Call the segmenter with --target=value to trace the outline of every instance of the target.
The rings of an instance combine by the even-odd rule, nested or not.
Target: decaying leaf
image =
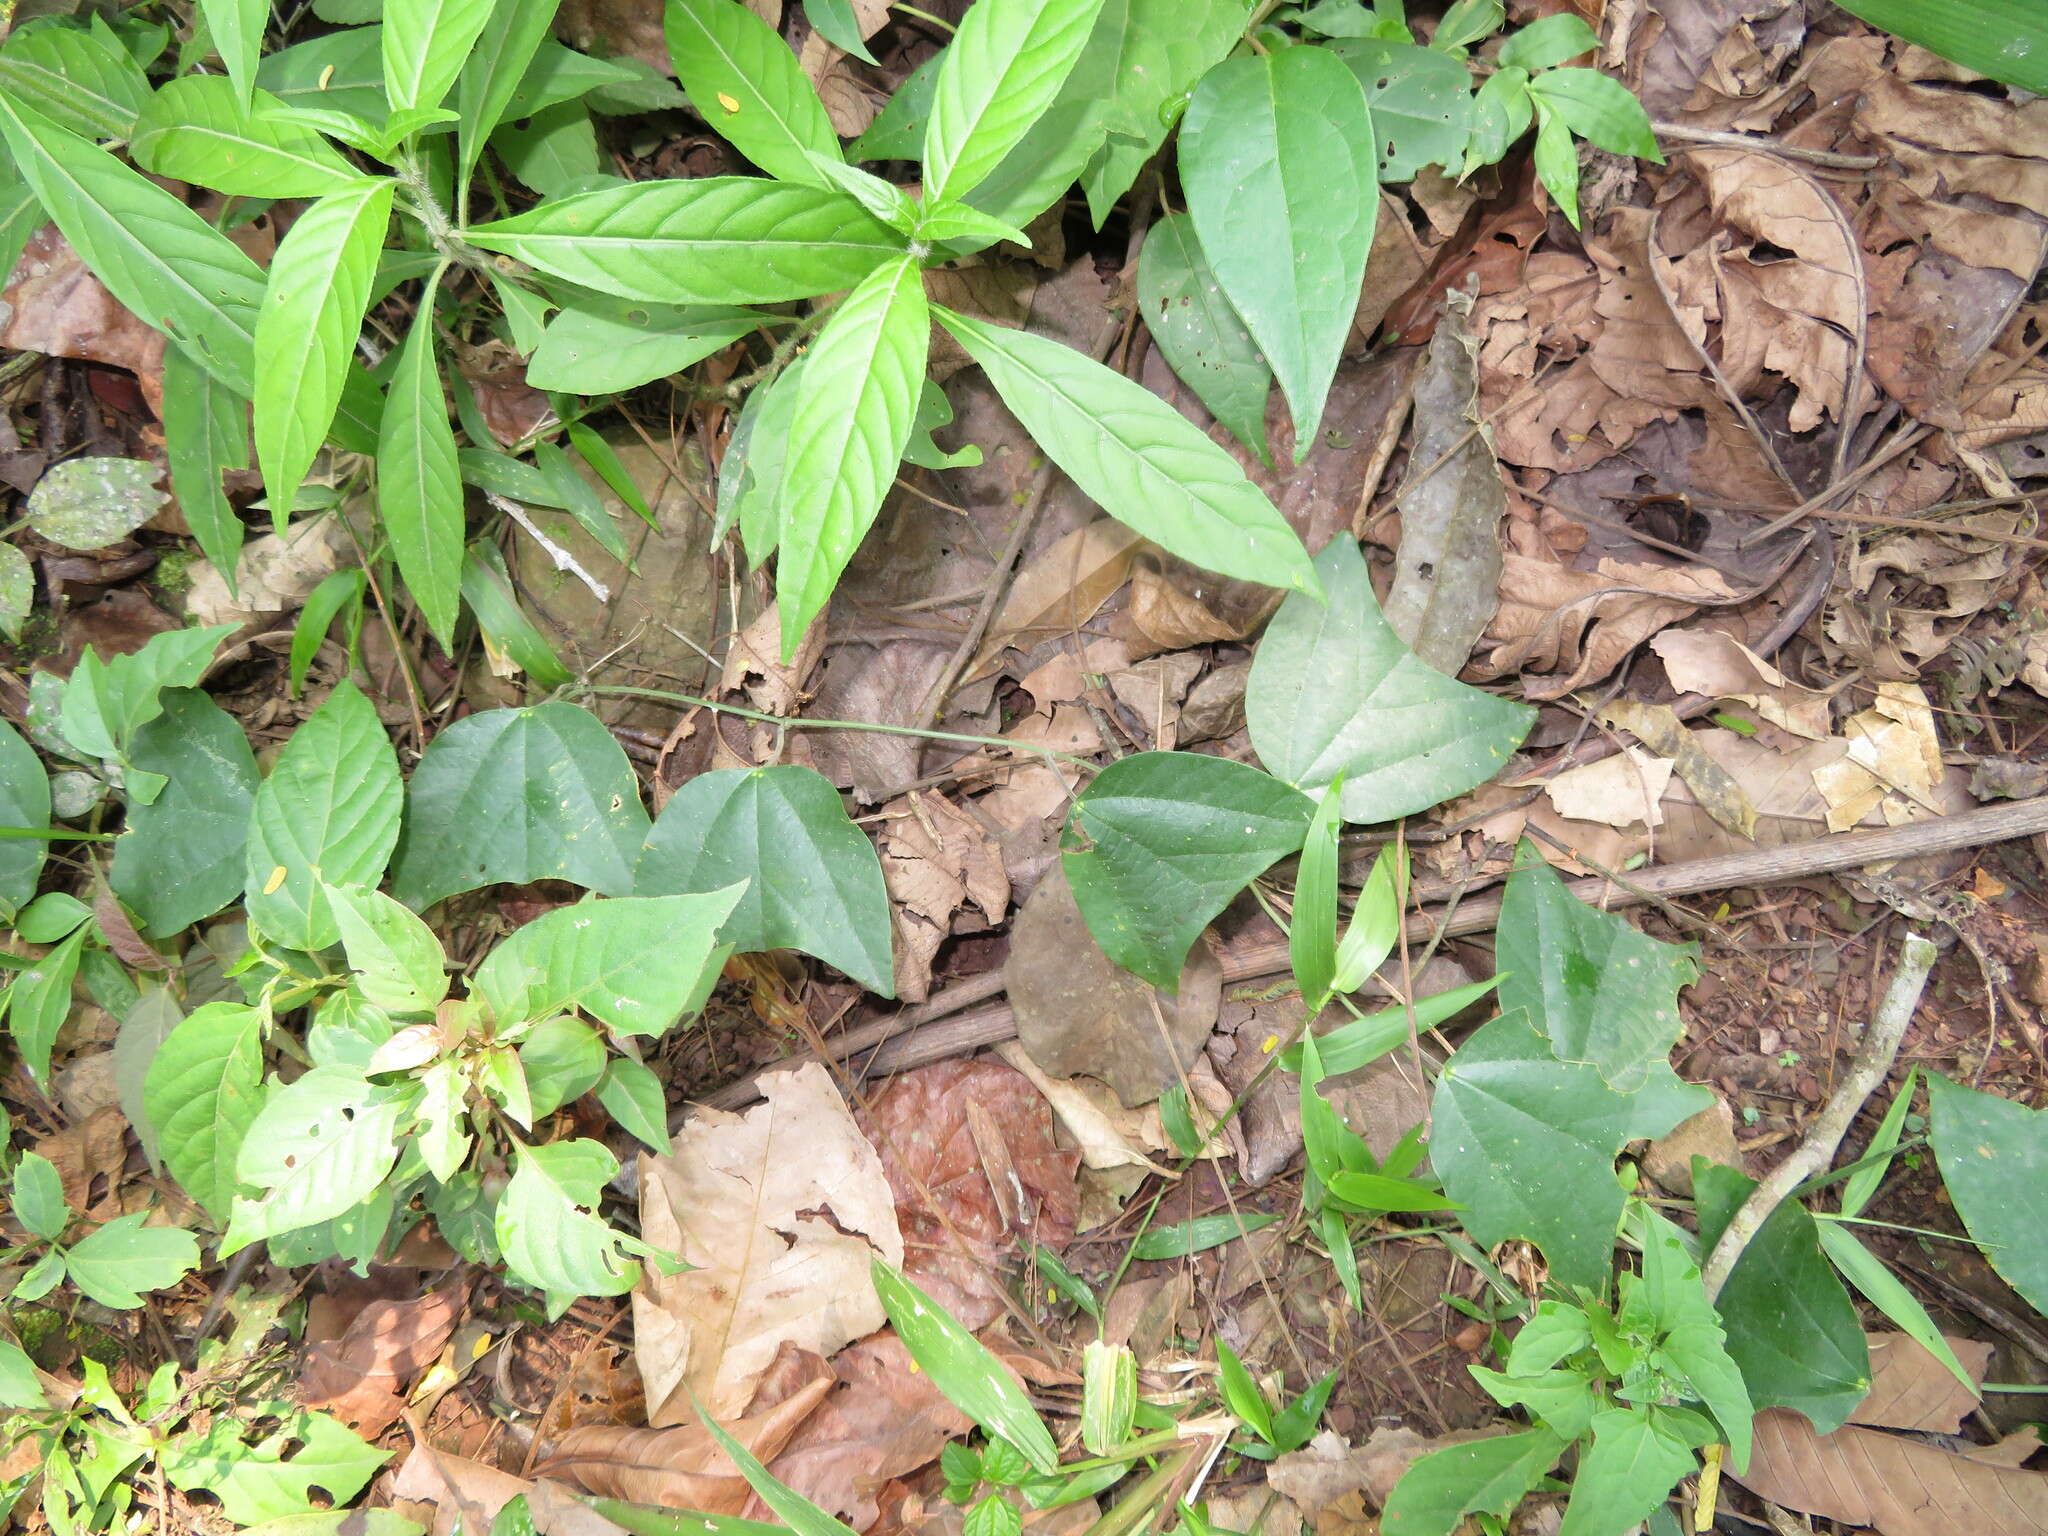
[[[292,524],[283,535],[265,534],[246,540],[236,562],[236,583],[232,595],[222,574],[208,562],[197,567],[186,595],[186,611],[199,625],[244,624],[299,608],[321,581],[355,557],[355,547],[341,517],[312,517]]]
[[[1745,839],[1755,836],[1756,812],[1736,779],[1701,747],[1669,706],[1646,704],[1630,699],[1616,699],[1601,707],[1600,719],[1630,732],[1653,751],[1671,760],[1697,803],[1720,824]]]
[[[1880,682],[1874,704],[1844,722],[1845,756],[1814,770],[1814,784],[1828,803],[1828,830],[1841,831],[1859,823],[1874,810],[1882,809],[1893,826],[1914,818],[1914,807],[1939,815],[1942,807],[1937,793],[1946,773],[1933,715],[1924,691],[1916,684]]]
[[[443,1288],[406,1301],[375,1301],[359,1312],[338,1338],[309,1340],[300,1391],[302,1401],[334,1416],[372,1439],[398,1419],[403,1407],[402,1393],[408,1383],[439,1356],[453,1330],[463,1302],[462,1291]]]
[[[1869,1426],[1947,1434],[1958,1433],[1964,1418],[1978,1406],[1979,1394],[1964,1387],[1946,1365],[1910,1336],[1901,1333],[1867,1334],[1872,1376],[1870,1391],[1851,1415],[1851,1422]],[[1945,1338],[1949,1348],[1972,1378],[1981,1385],[1995,1349],[1990,1344],[1962,1338]]]
[[[1555,699],[1608,675],[1634,647],[1666,625],[1690,614],[1699,603],[1723,600],[1734,595],[1726,580],[1711,570],[1628,564],[1603,558],[1592,571],[1582,571],[1512,552],[1505,556],[1498,611],[1485,631],[1494,648],[1468,673],[1484,680],[1520,673],[1522,696],[1534,700]]]
[[[1810,740],[1825,740],[1831,733],[1830,695],[1793,685],[1775,668],[1731,636],[1708,628],[1668,629],[1653,637],[1649,645],[1663,661],[1668,679],[1676,691],[1745,704],[1767,722]]]
[[[1545,794],[1559,815],[1572,820],[1593,822],[1619,828],[1642,824],[1655,829],[1665,822],[1661,801],[1673,775],[1674,761],[1633,748],[1559,773],[1544,784]]]
[[[989,637],[965,675],[969,680],[984,675],[1004,648],[1028,645],[1047,636],[1079,630],[1126,580],[1144,540],[1126,525],[1111,518],[1101,518],[1063,536],[1020,569],[989,628]]]
[[[499,1510],[512,1499],[533,1489],[530,1481],[469,1458],[439,1452],[423,1440],[418,1440],[388,1486],[394,1509],[428,1527],[431,1536],[456,1536],[457,1532],[488,1531]]]
[[[882,830],[878,848],[895,926],[894,965],[897,995],[910,1002],[922,1001],[930,993],[931,963],[940,945],[952,934],[984,930],[1001,922],[1009,910],[1010,886],[1002,855],[986,827],[947,799],[930,791],[916,791],[884,807],[878,818]]]
[[[761,1079],[766,1103],[740,1116],[701,1108],[675,1138],[671,1156],[642,1158],[641,1222],[646,1241],[682,1255],[695,1268],[675,1276],[650,1273],[634,1296],[635,1334],[651,1424],[664,1427],[689,1420],[688,1386],[712,1415],[737,1417],[785,1340],[825,1356],[881,1325],[885,1317],[868,1275],[873,1257],[901,1265],[905,1251],[888,1178],[822,1065],[808,1063]]]
[[[1027,1077],[1051,1107],[1058,1122],[1079,1151],[1083,1166],[1094,1169],[1133,1166],[1164,1174],[1169,1171],[1146,1154],[1171,1149],[1156,1106],[1127,1110],[1106,1085],[1090,1078],[1055,1078],[1044,1072],[1017,1041],[1007,1041],[995,1048],[995,1054]]]
[[[52,225],[45,225],[30,237],[5,290],[6,319],[0,327],[0,347],[101,363],[135,372],[151,408],[161,414],[163,354],[168,338],[117,302]]]

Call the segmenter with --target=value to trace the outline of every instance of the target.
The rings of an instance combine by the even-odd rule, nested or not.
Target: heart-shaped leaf
[[[1955,1084],[1937,1074],[1929,1074],[1930,1136],[1945,1183],[1970,1235],[1985,1244],[1992,1267],[2038,1310],[2048,1311],[2048,1222],[2043,1222],[2040,1200],[2048,1185],[2048,1112]]]

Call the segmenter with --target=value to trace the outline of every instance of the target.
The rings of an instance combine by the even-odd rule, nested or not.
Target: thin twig
[[[493,491],[486,490],[484,494],[489,503],[509,517],[531,537],[559,570],[565,571],[579,579],[601,604],[608,604],[611,596],[608,587],[584,568],[571,553],[551,540],[538,528],[519,504]]]
[[[1785,144],[1774,139],[1723,131],[1707,130],[1661,121],[1652,122],[1653,131],[1661,139],[1685,143],[1745,149],[1842,170],[1871,170],[1882,164],[1882,157],[1809,149]]]

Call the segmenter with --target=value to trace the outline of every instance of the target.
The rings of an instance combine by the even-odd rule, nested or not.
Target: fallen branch
[[[1902,943],[1900,961],[1849,1070],[1798,1147],[1760,1181],[1726,1227],[1701,1270],[1708,1301],[1716,1301],[1740,1257],[1771,1214],[1799,1185],[1828,1167],[1856,1114],[1889,1072],[1919,1002],[1938,951],[1935,943],[1917,932],[1908,932]]]

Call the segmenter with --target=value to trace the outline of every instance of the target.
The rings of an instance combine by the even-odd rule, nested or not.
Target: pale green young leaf
[[[1581,1456],[1559,1536],[1621,1536],[1636,1529],[1698,1463],[1689,1441],[1667,1421],[1667,1415],[1657,1408],[1611,1408],[1592,1415],[1592,1447]]]
[[[490,21],[461,65],[457,88],[459,155],[455,185],[467,187],[491,133],[504,121],[514,98],[548,36],[561,0],[496,0]]]
[[[1104,1456],[1123,1444],[1131,1436],[1137,1401],[1135,1356],[1128,1346],[1113,1346],[1099,1338],[1088,1342],[1083,1351],[1083,1391],[1081,1427],[1083,1446],[1093,1455]]]
[[[1564,1453],[1568,1441],[1545,1427],[1510,1434],[1493,1436],[1432,1452],[1411,1463],[1387,1500],[1380,1523],[1383,1536],[1452,1536],[1466,1513],[1476,1511],[1504,1520]]]
[[[1033,243],[1027,233],[1013,224],[987,214],[966,203],[951,203],[937,206],[914,216],[912,227],[918,239],[929,244],[964,249],[968,244],[978,249],[987,245],[1006,240],[1028,249]]]
[[[541,341],[549,313],[560,306],[498,273],[492,273],[491,284],[503,310],[506,331],[514,351],[529,357]]]
[[[622,1237],[595,1214],[604,1188],[618,1172],[618,1161],[597,1141],[579,1139],[542,1146],[519,1146],[512,1176],[495,1213],[496,1236],[512,1279],[545,1291],[551,1314],[557,1316],[578,1296],[624,1295],[637,1284],[641,1267],[622,1252]]]
[[[245,105],[251,101],[262,48],[263,35],[270,16],[270,0],[197,0],[198,8],[229,77]]]
[[[621,1056],[609,1060],[596,1090],[599,1101],[622,1127],[661,1157],[672,1152],[666,1121],[667,1108],[664,1085],[647,1067]]]
[[[395,1014],[430,1013],[447,993],[446,957],[433,931],[406,906],[375,890],[358,885],[326,885],[322,895],[362,996],[373,1006]]]
[[[381,52],[385,92],[392,111],[438,107],[457,78],[492,15],[493,0],[388,0],[382,22]]]
[[[1894,1324],[1929,1352],[1973,1395],[1980,1393],[1982,1384],[1961,1363],[1925,1307],[1872,1250],[1848,1228],[1824,1214],[1815,1218],[1821,1249],[1843,1277]]]
[[[1055,98],[1082,51],[1105,0],[995,0],[971,8],[949,45],[940,70],[924,141],[925,194],[934,203],[964,198],[1006,157]]]
[[[246,399],[253,393],[253,329],[264,286],[263,274],[243,252],[176,197],[95,146],[0,91],[0,136],[48,215],[88,267],[123,305],[185,346],[195,359]]]
[[[1189,104],[1179,139],[1179,164],[1190,216],[1219,284],[1267,358],[1293,413],[1296,462],[1314,445],[1323,406],[1354,315],[1376,221],[1378,182],[1373,155],[1376,132],[1359,79],[1324,49],[1301,47],[1225,61],[1205,75]]]
[[[106,1222],[64,1252],[67,1279],[86,1297],[112,1309],[131,1310],[142,1307],[144,1293],[172,1288],[199,1264],[199,1246],[193,1234],[180,1228],[144,1226],[147,1213],[137,1212]]]
[[[1387,848],[1381,852],[1357,898],[1353,913],[1338,945],[1332,982],[1336,992],[1355,993],[1386,959],[1400,938],[1406,883],[1397,849]],[[1484,988],[1497,984],[1497,979],[1480,985]],[[1427,998],[1415,1002],[1419,1009]]]
[[[0,1339],[0,1408],[42,1410],[51,1406],[34,1362],[18,1344],[9,1339]]]
[[[669,304],[739,304],[780,302],[851,288],[905,247],[903,238],[842,193],[745,177],[646,181],[570,196],[512,218],[472,227],[467,237],[474,245],[507,254],[570,282],[620,297]]]
[[[40,1300],[65,1279],[65,1267],[62,1252],[52,1249],[39,1258],[16,1283],[9,1298],[20,1303]]]
[[[1133,529],[1188,562],[1225,575],[1297,590],[1319,600],[1322,588],[1300,539],[1226,452],[1152,392],[1051,339],[997,327],[936,307],[939,320],[988,374],[1005,404],[1082,491]]]
[[[29,967],[17,973],[7,992],[6,1024],[22,1061],[39,1086],[48,1087],[50,1059],[57,1033],[70,1014],[72,984],[77,973],[82,947],[90,929],[82,926]]]
[[[222,471],[246,469],[250,461],[249,404],[194,360],[181,347],[171,343],[164,351],[163,425],[170,482],[181,512],[207,558],[221,574],[234,595],[237,565],[245,528],[223,491]]]
[[[10,1191],[11,1210],[17,1221],[33,1235],[52,1241],[60,1238],[72,1218],[63,1194],[61,1177],[51,1160],[33,1152],[23,1152],[14,1170]]]
[[[1528,128],[1534,111],[1528,89],[1529,76],[1526,70],[1504,66],[1487,77],[1473,99],[1471,130],[1464,161],[1464,174],[1502,159],[1510,145]]]
[[[789,948],[815,955],[881,996],[893,996],[892,921],[881,865],[872,842],[848,817],[838,792],[822,775],[806,767],[787,765],[700,772],[673,795],[657,818],[639,855],[635,889],[640,896],[664,896],[745,887],[719,931],[723,941],[743,953]]]
[[[809,158],[814,153],[836,162],[842,159],[838,138],[820,100],[789,46],[740,0],[669,0],[665,14],[665,36],[677,76],[699,116],[763,171],[781,180],[823,187],[830,184]]]
[[[403,1104],[397,1091],[374,1086],[359,1074],[325,1067],[313,1069],[289,1084],[275,1089],[246,1130],[237,1162],[237,1182],[262,1192],[254,1199],[237,1194],[220,1252],[223,1258],[254,1241],[324,1222],[349,1212],[372,1195],[389,1174],[398,1154],[396,1135]]]
[[[163,1473],[181,1489],[208,1491],[220,1500],[221,1513],[234,1525],[251,1527],[303,1517],[314,1508],[313,1489],[319,1488],[337,1509],[353,1500],[391,1453],[375,1449],[331,1417],[283,1402],[251,1403],[249,1420],[234,1414],[215,1414],[204,1434],[188,1431],[172,1438],[159,1454]],[[349,1510],[347,1530],[357,1536],[400,1536],[377,1531],[365,1518],[380,1511]],[[340,1536],[339,1532],[286,1530],[277,1536]],[[264,1428],[251,1429],[250,1419],[263,1420]]]
[[[806,157],[816,173],[812,181],[849,195],[872,215],[893,229],[909,233],[918,222],[920,206],[903,188],[856,166],[849,165],[839,158],[810,152]]]
[[[1138,303],[1149,334],[1168,364],[1217,420],[1270,465],[1264,420],[1273,373],[1240,316],[1224,296],[1195,235],[1192,218],[1183,211],[1155,221],[1146,234],[1139,261]]]
[[[144,1079],[143,1100],[162,1160],[187,1196],[218,1221],[226,1221],[235,1194],[237,1159],[248,1129],[261,1106],[263,1015],[259,1010],[236,1003],[213,1002],[199,1008],[176,1025],[163,1042]]]
[[[131,134],[151,90],[145,73],[115,37],[101,25],[89,30],[48,18],[14,34],[0,49],[0,90],[65,129],[91,139],[125,139]]]
[[[319,199],[298,217],[276,251],[255,333],[256,394],[254,404],[254,439],[274,522],[281,531],[304,477],[325,442],[339,404],[389,220],[395,182],[358,180],[352,188]]]
[[[467,1087],[462,1063],[447,1058],[428,1065],[416,1074],[422,1093],[416,1110],[415,1141],[429,1172],[443,1184],[454,1177],[464,1165],[474,1139],[466,1124],[465,1101]]]
[[[1566,122],[1539,100],[1534,100],[1537,129],[1533,158],[1538,177],[1554,203],[1576,230],[1580,226],[1581,215],[1578,203],[1580,172],[1576,145]]]
[[[207,628],[171,630],[151,637],[142,649],[104,662],[88,647],[62,690],[61,725],[63,737],[73,748],[93,759],[120,759],[136,730],[162,713],[164,690],[195,686],[209,669],[220,642],[237,627],[225,625]]]
[[[1338,838],[1341,830],[1340,797],[1342,776],[1322,794],[1308,828],[1297,865],[1294,899],[1288,930],[1291,967],[1306,1008],[1314,1015],[1332,992],[1337,962],[1337,882]]]
[[[435,357],[434,328],[429,319],[438,283],[430,283],[421,300],[421,319],[408,334],[392,379],[377,446],[379,501],[383,523],[405,587],[443,648],[453,652],[463,550],[465,509],[454,440]]]
[[[49,827],[52,808],[49,776],[33,749],[12,726],[0,721],[0,825],[28,828]],[[37,880],[47,858],[47,844],[39,839],[7,839],[0,847],[0,910],[12,910],[26,904],[35,894]]]
[[[533,388],[588,395],[615,393],[675,374],[772,321],[772,317],[744,309],[705,306],[683,307],[634,302],[593,294],[571,298],[549,322],[529,360],[526,379]]]
[[[235,86],[222,76],[191,75],[165,83],[143,107],[130,144],[130,155],[143,169],[238,196],[270,198],[322,197],[358,187],[365,178],[319,135],[282,117],[263,114],[283,105],[266,92],[257,92],[253,108],[245,107]]]
[[[1747,1469],[1751,1450],[1753,1410],[1742,1374],[1726,1350],[1726,1336],[1719,1316],[1705,1294],[1698,1266],[1686,1252],[1684,1236],[1673,1223],[1647,1206],[1639,1206],[1642,1263],[1640,1292],[1646,1296],[1662,1338],[1659,1346],[1666,1360],[1686,1377],[1694,1397],[1705,1405],[1726,1436],[1731,1467],[1739,1474]]]
[[[1560,68],[1542,71],[1529,80],[1527,89],[1541,107],[1559,118],[1578,136],[1614,154],[1636,156],[1662,164],[1663,158],[1647,114],[1639,99],[1621,82],[1597,70],[1585,68]]]
[[[1501,0],[1454,0],[1453,4],[1446,9],[1431,40],[1430,47],[1444,51],[1464,49],[1499,30],[1505,19],[1505,9]]]
[[[789,427],[791,450],[784,469],[776,513],[781,537],[777,584],[783,660],[791,658],[813,618],[821,612],[893,484],[916,410],[929,349],[930,315],[918,262],[907,256],[870,274],[835,310],[808,352]]]
[[[127,830],[116,844],[109,884],[135,915],[144,938],[167,938],[240,898],[244,885],[244,852],[258,777],[253,754],[240,724],[201,690],[166,690],[161,715],[135,731],[127,757],[133,769],[168,780],[161,793],[145,805],[129,801]]]
[[[873,1283],[895,1331],[920,1368],[955,1407],[979,1423],[984,1430],[1022,1452],[1036,1470],[1050,1476],[1057,1468],[1059,1454],[1048,1429],[1008,1369],[969,1331],[901,1273],[878,1259],[870,1264]]]
[[[1534,72],[1556,66],[1599,47],[1599,36],[1578,14],[1568,11],[1543,17],[1519,29],[1505,41],[1496,59],[1500,65]]]

